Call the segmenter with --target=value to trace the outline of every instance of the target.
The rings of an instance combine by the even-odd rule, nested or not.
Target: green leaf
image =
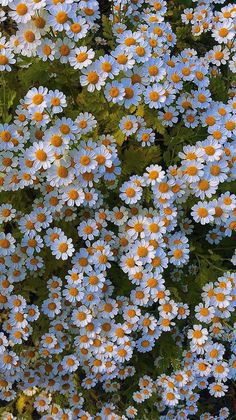
[[[115,140],[116,138],[116,142],[119,146],[123,146],[122,145],[126,139],[126,137],[124,133],[119,129],[120,130],[117,130],[114,134]]]
[[[123,158],[123,173],[127,175],[131,175],[135,174],[142,175],[148,165],[152,164],[156,164],[160,159],[160,149],[159,145],[154,145],[145,149],[145,148],[140,147],[138,143],[137,145],[132,145],[124,151]]]
[[[114,36],[112,30],[112,23],[106,15],[102,15],[102,25],[104,38],[107,40],[108,44],[111,48],[114,48],[115,46],[115,41]]]
[[[227,102],[228,100],[228,87],[226,83],[225,84],[225,80],[222,76],[219,76],[211,78],[210,85],[210,89],[212,93],[214,100],[219,101]]]

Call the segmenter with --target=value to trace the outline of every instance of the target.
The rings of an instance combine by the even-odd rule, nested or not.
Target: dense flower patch
[[[2,197],[0,207],[0,301],[2,329],[0,336],[0,398],[3,402],[2,419],[28,418],[49,420],[92,419],[226,419],[235,413],[236,344],[235,319],[236,286],[234,238],[236,227],[235,163],[236,159],[236,99],[232,76],[236,71],[235,28],[236,6],[226,1],[185,2],[147,1],[140,0],[107,2],[106,9],[96,1],[45,1],[3,0],[0,18],[4,27],[0,42],[0,67],[3,92],[0,131],[0,188]],[[17,93],[13,87],[16,82],[20,86]]]

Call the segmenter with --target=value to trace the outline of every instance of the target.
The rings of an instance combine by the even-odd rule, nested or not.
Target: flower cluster
[[[0,3],[3,8],[4,17],[12,20],[15,30],[15,34],[8,37],[1,37],[0,71],[10,71],[13,64],[17,63],[15,57],[21,56],[32,57],[36,56],[40,57],[43,61],[47,60],[51,61],[56,59],[63,63],[69,63],[76,68],[80,68],[80,63],[90,64],[94,54],[91,49],[87,54],[87,49],[83,44],[84,38],[91,32],[97,31],[98,27],[96,23],[100,16],[98,2],[95,0],[87,2],[82,0],[77,2],[67,1],[63,2],[41,0],[39,1],[19,0],[4,0]],[[82,58],[87,56],[86,60]]]
[[[13,124],[0,124],[0,149],[2,153],[0,169],[6,175],[1,178],[1,189],[15,191],[30,186],[41,189],[44,194],[48,193],[47,206],[51,207],[59,214],[64,204],[75,209],[82,204],[92,207],[100,205],[97,192],[93,187],[103,179],[107,181],[107,185],[114,185],[117,176],[120,172],[120,162],[118,157],[114,137],[101,135],[98,142],[91,140],[78,142],[82,136],[88,136],[97,124],[93,115],[89,113],[80,113],[75,120],[66,117],[58,118],[58,114],[66,107],[66,100],[65,95],[57,90],[53,91],[41,86],[37,88],[33,88],[29,91],[16,110],[16,114]],[[37,220],[37,232],[51,224],[52,218],[46,215],[43,221]],[[43,174],[46,175],[45,182],[50,185],[49,192],[41,184]],[[27,231],[22,220],[20,229],[23,233]],[[53,195],[54,188],[61,188],[63,197],[58,193],[58,189]],[[38,203],[36,207],[41,207]]]
[[[228,192],[219,195],[219,199],[211,199],[223,181],[235,179],[233,142],[207,139],[192,146],[185,146],[180,154],[181,164],[164,170],[160,165],[150,165],[142,176],[133,176],[120,186],[120,204],[110,209],[105,202],[104,180],[112,190],[121,170],[114,137],[102,134],[95,143],[92,133],[96,126],[96,119],[90,114],[79,114],[75,120],[58,116],[66,106],[66,97],[60,91],[49,91],[42,86],[29,90],[17,109],[14,123],[1,125],[1,190],[8,191],[29,188],[38,192],[30,213],[21,214],[9,204],[0,205],[2,225],[14,221],[18,243],[12,233],[0,233],[1,279],[1,307],[9,312],[3,324],[2,347],[0,362],[5,378],[2,384],[1,398],[11,400],[15,398],[14,383],[21,381],[21,390],[46,388],[47,392],[74,395],[76,391],[68,376],[81,369],[85,375],[80,385],[87,390],[102,381],[104,391],[111,392],[121,386],[113,379],[123,379],[135,373],[134,367],[126,365],[136,351],[143,353],[151,351],[162,334],[176,327],[176,321],[186,319],[190,313],[188,305],[173,300],[163,274],[167,267],[180,268],[189,263],[190,255],[189,238],[194,226],[193,222],[210,225],[211,229],[207,235],[209,242],[214,243],[226,236],[230,236],[235,229],[236,197]],[[216,288],[205,287],[206,302],[196,307],[196,318],[207,325],[214,319],[218,329],[219,318],[228,318],[234,308],[234,284],[227,275],[218,281]],[[40,306],[27,304],[26,300],[18,291],[18,284],[25,280],[28,274],[40,276],[45,275],[43,251],[46,246],[57,261],[71,259],[71,265],[63,278],[56,275],[47,280],[47,294]],[[11,348],[28,340],[33,331],[32,323],[37,321],[40,313],[49,319],[49,326],[40,339],[38,349],[30,363],[26,354],[19,354]],[[118,266],[133,286],[128,296],[115,296],[115,287],[108,278]],[[202,357],[202,345],[207,342],[207,329],[197,324],[187,335],[192,340],[191,349]],[[35,399],[35,406],[39,412],[47,412],[51,406],[48,398],[41,395]],[[136,402],[140,402],[156,390],[151,380],[151,390],[147,386],[133,396]],[[72,223],[76,227],[71,238],[57,225],[62,220]],[[165,389],[164,402],[168,405],[178,405],[179,397]],[[190,217],[186,218],[184,204],[191,194],[199,201],[191,207]],[[225,117],[220,116],[217,107],[211,110],[212,118],[216,118],[219,126],[225,123]],[[145,207],[144,195],[147,189],[152,193],[153,208]],[[82,398],[73,407],[74,416],[81,413]],[[180,381],[181,387],[185,387],[188,377],[183,373],[184,381]],[[144,310],[155,305],[155,313]],[[35,375],[32,371],[40,365],[40,371]],[[209,366],[206,371],[209,375],[212,371]],[[80,222],[79,215],[85,219]]]
[[[214,12],[210,1],[202,3],[198,1],[195,8],[191,8],[185,9],[182,15],[182,21],[186,24],[192,24],[192,33],[195,37],[199,37],[203,33],[211,32],[212,37],[220,44],[227,44],[230,46],[235,35],[234,30],[234,23],[236,15],[235,10],[235,4],[228,4],[220,9]],[[231,63],[232,69],[235,73],[235,55]],[[216,3],[224,5],[225,1],[217,1]],[[220,54],[220,49],[218,49],[218,53]],[[227,52],[224,50],[223,54]]]
[[[235,380],[236,376],[236,352],[235,345],[236,341],[235,328],[235,323],[232,330],[226,320],[229,321],[235,309],[235,292],[236,294],[235,282],[236,278],[234,273],[227,272],[222,276],[218,278],[216,282],[207,283],[203,288],[202,295],[202,302],[195,307],[195,323],[192,328],[188,327],[186,333],[189,343],[189,348],[183,352],[183,356],[180,367],[170,375],[163,374],[154,381],[151,377],[145,376],[141,378],[139,384],[141,389],[133,394],[133,399],[140,404],[144,399],[149,398],[156,390],[160,388],[159,393],[162,397],[156,406],[159,411],[164,411],[166,406],[170,408],[167,414],[160,417],[162,419],[187,419],[198,412],[197,403],[199,399],[198,391],[209,389],[209,394],[217,398],[224,396],[228,389],[227,380]],[[219,417],[211,417],[209,413],[205,413],[200,416],[200,420],[209,419],[223,419],[229,417],[229,410],[225,408],[219,413]],[[182,332],[178,331],[178,345],[182,348],[185,336]],[[228,352],[227,362],[225,355]]]
[[[153,418],[185,420],[196,413],[201,420],[224,419],[229,416],[228,408],[222,407],[216,417],[199,409],[198,402],[202,390],[217,398],[226,395],[232,381],[236,379],[236,340],[235,327],[236,277],[230,266],[236,265],[236,255],[222,258],[224,269],[214,265],[214,246],[234,236],[236,229],[236,196],[230,188],[236,177],[236,95],[233,85],[226,86],[226,100],[218,100],[214,81],[223,74],[235,73],[235,6],[221,0],[198,2],[195,8],[184,9],[182,23],[191,24],[194,37],[208,31],[212,36],[211,49],[201,55],[197,49],[184,48],[178,53],[178,40],[167,20],[167,1],[121,0],[111,2],[109,19],[103,20],[109,42],[98,36],[96,46],[91,40],[92,34],[101,35],[99,3],[95,0],[64,1],[50,0],[3,0],[0,20],[12,22],[14,35],[4,34],[0,39],[0,70],[5,76],[14,68],[27,66],[35,59],[72,67],[79,83],[71,98],[58,89],[35,82],[16,107],[14,116],[0,124],[0,191],[3,197],[0,206],[0,302],[2,331],[0,335],[0,400],[11,403],[23,395],[31,399],[33,415],[44,420],[113,420],[146,417],[141,405],[151,397]],[[126,173],[122,160],[125,147],[131,143],[140,148],[140,163],[144,153],[157,146],[159,133],[166,131],[160,142],[172,141],[180,128],[197,137],[180,140],[179,148],[168,164],[163,161],[146,164],[143,171]],[[114,126],[108,131],[95,113],[87,111],[86,99],[90,95],[104,104]],[[163,351],[157,351],[169,336],[176,353],[176,363],[169,367],[169,374],[161,373]],[[139,364],[147,355],[158,371],[154,378],[139,372]],[[197,277],[201,279],[196,298],[186,298]],[[209,270],[204,278],[205,266],[224,272],[220,277],[209,279]],[[122,389],[131,391],[131,400],[116,397]],[[84,95],[83,110],[79,106],[78,93]],[[8,420],[16,418],[6,410],[2,418]],[[125,138],[121,148],[116,136],[118,132]],[[203,243],[203,249],[199,248],[198,239]]]

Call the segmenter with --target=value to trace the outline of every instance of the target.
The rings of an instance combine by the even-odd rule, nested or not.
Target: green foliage
[[[3,121],[7,123],[10,122],[12,117],[10,112],[9,111],[11,108],[13,104],[16,97],[16,91],[12,89],[9,88],[8,84],[3,75],[1,75],[0,82],[0,117]]]
[[[115,41],[114,36],[112,30],[112,24],[110,20],[106,15],[102,15],[102,29],[104,38],[106,39],[110,48],[114,49],[115,45]]]
[[[228,92],[229,84],[226,78],[223,78],[222,75],[220,76],[218,76],[211,79],[210,88],[213,98],[218,101],[227,102],[228,98]]]
[[[145,149],[140,153],[140,148],[132,143],[129,147],[125,149],[122,155],[122,158],[126,163],[122,169],[124,175],[125,175],[126,179],[128,175],[132,175],[136,174],[140,175],[143,174],[145,168],[150,165],[159,162],[161,154],[160,147],[158,144],[153,146],[151,146]]]

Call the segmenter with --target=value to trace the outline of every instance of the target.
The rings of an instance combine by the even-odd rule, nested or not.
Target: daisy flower
[[[65,188],[63,187],[62,191],[62,195],[61,197],[63,201],[67,203],[68,206],[78,206],[78,207],[82,205],[84,201],[85,197],[84,191],[83,190],[80,186],[75,183],[71,183]]]
[[[96,127],[97,123],[96,119],[95,118],[91,113],[85,112],[86,113],[81,113],[77,116],[75,120],[75,124],[77,124],[79,129],[79,133],[82,134],[86,134],[91,131]]]
[[[62,365],[63,367],[65,372],[69,372],[70,373],[74,372],[78,369],[79,363],[78,359],[73,355],[66,355],[68,356],[64,356],[62,360]]]
[[[133,84],[132,80],[126,78],[121,80],[121,83],[125,90],[123,102],[126,109],[130,108],[132,106],[138,106],[139,103],[141,99],[141,95],[142,91],[141,87],[136,83],[137,84]]]
[[[95,55],[94,51],[91,49],[87,50],[89,49],[85,46],[81,46],[83,47],[76,48],[74,49],[72,54],[69,59],[70,65],[75,69],[80,69],[90,66]]]
[[[141,143],[142,147],[150,146],[151,144],[155,142],[155,134],[152,130],[151,128],[145,128],[138,130],[137,135],[137,141]]]
[[[27,150],[27,158],[33,161],[33,166],[36,172],[37,170],[43,169],[45,170],[49,168],[55,159],[52,147],[48,144],[43,143],[45,142],[39,141],[41,142],[34,142],[32,146]]]
[[[99,230],[97,228],[97,224],[94,219],[89,219],[85,221],[81,223],[80,223],[77,229],[79,237],[83,238],[83,240],[87,240],[88,239],[90,241],[94,239],[99,234]]]
[[[198,321],[208,324],[210,323],[215,313],[215,310],[213,306],[207,305],[201,303],[195,307],[195,316]]]
[[[55,47],[55,58],[60,60],[59,61],[64,64],[67,63],[68,63],[75,45],[75,43],[68,38],[66,37],[62,38],[64,39],[59,38],[56,40]]]
[[[163,106],[165,102],[166,98],[165,96],[165,92],[162,86],[162,85],[155,84],[151,86],[146,88],[146,90],[144,94],[144,99],[146,104],[151,108],[157,109]]]
[[[112,80],[113,78],[119,74],[119,70],[115,59],[111,56],[106,54],[103,56],[99,57],[99,61],[98,63],[102,72],[103,72],[105,76]]]
[[[120,121],[119,126],[122,131],[128,136],[129,136],[137,132],[138,128],[138,122],[136,117],[132,115],[127,115],[129,116],[124,116]]]
[[[52,187],[56,186],[57,187],[70,185],[69,184],[73,181],[74,177],[74,171],[69,160],[60,160],[54,161],[53,166],[52,164],[47,172],[47,179]]]
[[[95,158],[95,153],[89,149],[81,149],[75,153],[74,158],[76,169],[82,174],[86,172],[90,172],[94,171],[97,166],[97,162]]]
[[[193,325],[193,329],[189,329],[188,333],[188,337],[191,341],[192,339],[193,344],[198,344],[202,345],[203,344],[207,341],[208,336],[208,332],[207,329],[202,327],[202,325]]]
[[[199,223],[199,222],[203,225],[214,221],[214,215],[215,211],[211,204],[212,203],[204,202],[198,202],[198,204],[194,205],[192,208],[191,216],[193,217],[194,221]]]
[[[4,222],[6,223],[10,221],[15,218],[16,214],[16,210],[13,208],[11,204],[3,204],[1,205],[0,206],[0,223]]]
[[[121,200],[125,202],[127,204],[134,204],[138,202],[141,199],[142,195],[142,188],[134,184],[133,182],[128,181],[124,183],[120,189],[120,196]]]
[[[40,42],[41,35],[33,23],[30,22],[26,24],[19,24],[18,27],[18,32],[17,30],[16,35],[18,38],[20,51],[23,56],[31,57],[36,51],[41,41]]]
[[[59,113],[63,111],[63,108],[67,106],[66,97],[63,93],[56,89],[55,91],[51,90],[47,93],[46,97],[47,107],[52,110],[53,114],[55,114]]]
[[[67,284],[64,289],[62,293],[66,300],[72,303],[80,302],[82,299],[84,295],[84,294],[80,289],[80,287],[76,284],[72,283],[74,284]]]
[[[223,22],[220,22],[216,24],[214,29],[212,31],[212,35],[215,39],[215,40],[221,44],[224,43],[226,44],[228,41],[232,40],[234,36],[233,23],[232,21],[228,21],[224,20]]]
[[[51,246],[52,253],[56,258],[57,259],[67,260],[68,258],[72,256],[75,250],[71,238],[67,239],[68,238],[59,238],[54,241]]]
[[[37,89],[38,88],[33,88],[29,90],[24,99],[24,101],[30,111],[42,111],[45,109],[47,105],[46,100],[47,92],[48,94],[48,89],[41,86]]]
[[[101,89],[105,84],[106,75],[104,74],[98,66],[90,66],[85,69],[81,69],[83,74],[80,78],[80,82],[82,86],[87,86],[87,88],[89,92],[93,92],[96,90],[100,91]]]
[[[18,0],[16,1],[11,2],[9,6],[12,11],[9,12],[9,16],[16,22],[19,23],[24,23],[24,24],[30,20],[32,20],[31,19],[33,12],[31,8],[30,7],[30,3],[27,1]]]
[[[15,250],[15,240],[13,236],[9,233],[6,234],[2,232],[0,232],[0,255],[3,256],[11,255]]]
[[[13,52],[9,49],[1,49],[0,52],[0,72],[5,71],[11,71],[11,65],[15,63],[16,61],[14,57],[14,56]]]
[[[122,84],[116,81],[115,81],[111,83],[107,83],[105,90],[105,95],[107,100],[110,102],[116,103],[121,102],[124,97],[125,93],[125,90]]]
[[[124,51],[122,47],[118,47],[112,52],[112,56],[115,58],[119,71],[126,71],[134,66],[135,62],[135,60],[133,57],[133,53]]]
[[[68,38],[73,38],[74,41],[77,42],[81,39],[85,37],[88,31],[89,27],[89,25],[84,18],[75,14],[74,14],[69,18],[71,19],[70,26],[66,31],[66,36],[67,34]]]
[[[217,398],[224,396],[228,389],[228,386],[223,383],[224,382],[216,381],[218,382],[214,382],[209,385],[209,391],[210,395],[211,395]]]
[[[62,4],[58,3],[55,7],[50,9],[50,14],[48,18],[48,23],[51,27],[52,26],[55,31],[59,31],[68,30],[70,27],[71,9],[71,5],[69,4]]]

